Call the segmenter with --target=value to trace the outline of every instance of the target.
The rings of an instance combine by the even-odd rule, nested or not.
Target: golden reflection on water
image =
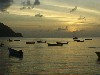
[[[46,40],[46,41],[54,43],[59,40],[60,41],[69,41],[69,44],[61,47],[48,47],[46,43],[42,44],[37,43],[33,45],[26,45],[25,42],[31,40],[32,42],[32,40],[36,41],[37,40],[41,40],[38,38],[24,38],[19,42],[13,42],[8,44],[8,46],[12,47],[19,50],[20,49],[22,49],[24,53],[24,56],[22,60],[13,57],[11,58],[8,57],[8,51],[5,47],[5,50],[4,55],[5,53],[7,54],[3,56],[4,58],[2,59],[1,55],[0,57],[1,57],[0,61],[2,61],[2,63],[0,62],[1,64],[5,63],[4,66],[0,67],[0,69],[4,69],[5,67],[6,73],[6,74],[15,75],[19,75],[36,74],[40,74],[38,75],[45,74],[49,75],[54,74],[72,74],[70,75],[78,74],[78,75],[82,74],[89,75],[93,73],[95,75],[100,73],[99,68],[100,70],[100,65],[96,63],[97,57],[95,53],[93,52],[98,51],[99,51],[100,48],[93,49],[87,48],[90,47],[94,47],[92,46],[100,47],[100,42],[99,44],[100,39],[98,38],[94,39],[90,41],[86,41],[81,43],[75,42],[70,38],[65,39],[65,38],[60,39],[54,38],[56,39],[46,38],[41,38],[42,40]],[[2,73],[4,74],[4,70]],[[1,53],[3,50],[0,51]],[[84,38],[79,38],[82,39]],[[16,39],[18,39],[17,37]]]

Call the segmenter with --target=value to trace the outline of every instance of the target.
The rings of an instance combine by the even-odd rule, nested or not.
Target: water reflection
[[[64,74],[73,75],[77,74],[75,75],[95,75],[100,73],[100,62],[95,60],[97,59],[97,57],[95,53],[95,51],[99,51],[99,48],[87,48],[90,47],[94,47],[92,46],[100,47],[99,40],[100,42],[100,39],[98,39],[91,41],[86,41],[83,43],[72,42],[72,39],[48,39],[44,39],[50,42],[56,42],[58,40],[62,40],[60,41],[66,40],[70,42],[68,45],[65,45],[61,47],[48,47],[48,45],[44,43],[37,43],[33,45],[26,45],[25,42],[31,40],[35,40],[34,38],[32,39],[28,39],[22,38],[20,42],[15,41],[13,42],[4,42],[6,46],[7,47],[4,47],[0,48],[0,75],[7,75],[5,74],[12,75],[41,75],[41,74],[45,75],[46,74],[51,75],[55,74],[54,75]],[[23,55],[23,59],[20,59],[15,57],[11,57],[9,58],[8,46],[13,47],[17,50],[22,50],[24,54]]]

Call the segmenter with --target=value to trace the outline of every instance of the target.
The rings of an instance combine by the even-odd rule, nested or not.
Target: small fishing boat
[[[36,17],[42,17],[44,16],[39,13],[34,16]]]
[[[84,42],[84,40],[74,39],[74,41],[79,42]]]
[[[78,39],[78,37],[73,37],[73,39]]]
[[[95,47],[87,47],[90,48],[97,48]]]
[[[78,39],[74,39],[74,41],[80,41]]]
[[[100,60],[100,52],[95,52],[98,57],[99,62]]]
[[[93,40],[91,39],[84,39],[87,40]]]
[[[77,42],[84,42],[84,40],[77,40]]]
[[[100,58],[100,52],[95,52],[98,57]]]
[[[11,56],[19,58],[23,58],[23,54],[22,50],[17,51],[17,50],[10,48],[8,48],[9,52],[9,56]]]
[[[13,42],[11,41],[14,41],[10,39],[6,41]]]
[[[21,41],[19,40],[13,40],[16,41]]]
[[[49,47],[50,46],[63,46],[63,44],[53,44],[47,43]]]
[[[35,42],[26,42],[26,44],[35,44]]]
[[[58,44],[68,44],[70,42],[55,42]]]
[[[38,41],[36,42],[38,43],[46,43],[46,41],[40,41],[42,40]]]
[[[1,42],[0,47],[3,47],[5,45],[2,43]]]

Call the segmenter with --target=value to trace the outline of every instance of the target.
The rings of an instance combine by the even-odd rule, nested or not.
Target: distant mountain
[[[17,33],[12,30],[11,28],[6,25],[4,25],[4,24],[0,22],[0,37],[23,37],[21,33]]]

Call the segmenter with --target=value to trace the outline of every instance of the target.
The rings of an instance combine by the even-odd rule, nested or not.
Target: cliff
[[[4,24],[0,22],[0,37],[23,37],[21,33],[17,33],[12,30],[11,28],[6,25],[4,25]]]

